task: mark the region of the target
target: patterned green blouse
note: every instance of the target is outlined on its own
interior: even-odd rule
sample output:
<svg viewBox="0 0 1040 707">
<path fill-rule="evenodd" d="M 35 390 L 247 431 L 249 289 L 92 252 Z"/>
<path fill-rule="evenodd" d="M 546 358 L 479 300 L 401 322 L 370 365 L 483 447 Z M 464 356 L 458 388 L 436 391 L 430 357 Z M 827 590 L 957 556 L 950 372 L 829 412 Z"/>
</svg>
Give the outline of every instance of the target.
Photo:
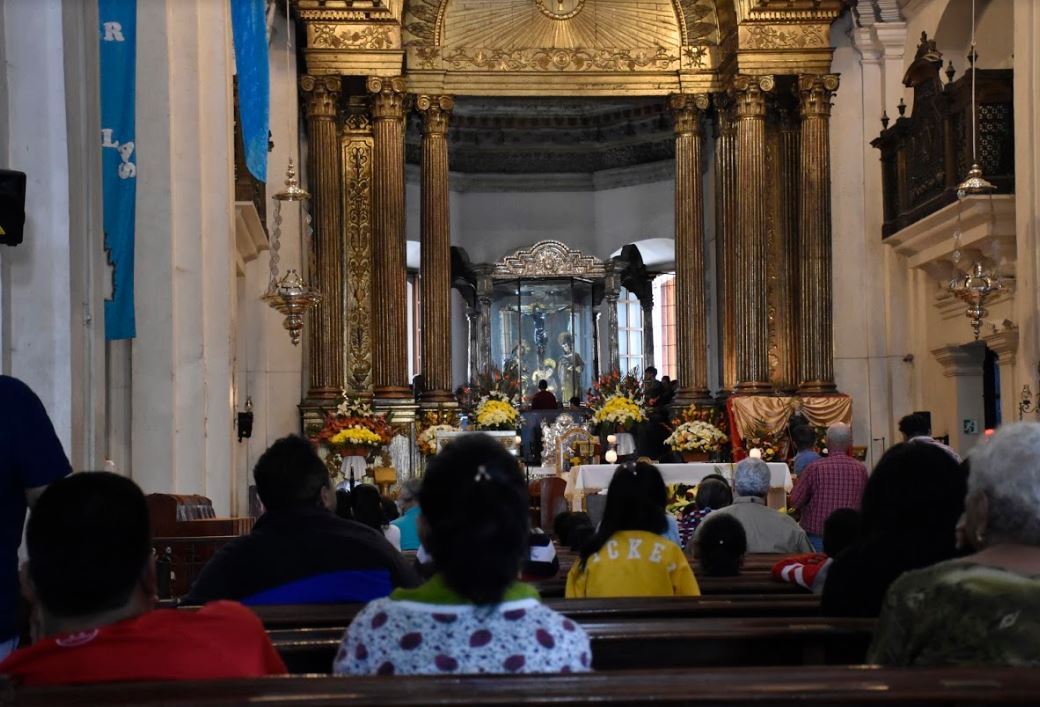
<svg viewBox="0 0 1040 707">
<path fill-rule="evenodd" d="M 1004 666 L 1040 666 L 1040 577 L 1029 577 L 995 567 L 954 560 L 904 574 L 890 588 L 885 599 L 876 634 L 868 655 L 868 662 L 896 666 L 985 665 Z"/>
</svg>

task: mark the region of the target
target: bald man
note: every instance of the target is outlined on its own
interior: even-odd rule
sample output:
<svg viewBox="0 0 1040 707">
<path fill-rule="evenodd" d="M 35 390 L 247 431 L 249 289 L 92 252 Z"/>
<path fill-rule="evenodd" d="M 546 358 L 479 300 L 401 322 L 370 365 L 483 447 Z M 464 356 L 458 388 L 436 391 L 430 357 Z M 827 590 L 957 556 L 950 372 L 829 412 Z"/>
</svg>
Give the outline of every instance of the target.
<svg viewBox="0 0 1040 707">
<path fill-rule="evenodd" d="M 791 505 L 802 513 L 800 522 L 815 550 L 822 553 L 824 523 L 831 513 L 842 508 L 860 509 L 864 489 L 867 482 L 867 470 L 863 464 L 848 454 L 852 444 L 852 429 L 844 423 L 835 423 L 828 428 L 826 437 L 828 456 L 810 464 L 799 477 L 791 494 Z"/>
</svg>

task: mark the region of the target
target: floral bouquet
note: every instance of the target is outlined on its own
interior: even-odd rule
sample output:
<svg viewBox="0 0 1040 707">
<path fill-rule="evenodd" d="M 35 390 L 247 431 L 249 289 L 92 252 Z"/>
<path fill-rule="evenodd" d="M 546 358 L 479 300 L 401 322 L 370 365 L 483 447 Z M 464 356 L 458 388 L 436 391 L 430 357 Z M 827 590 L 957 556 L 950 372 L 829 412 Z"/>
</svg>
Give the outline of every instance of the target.
<svg viewBox="0 0 1040 707">
<path fill-rule="evenodd" d="M 519 418 L 519 414 L 508 397 L 502 393 L 494 391 L 480 399 L 474 413 L 475 427 L 480 430 L 516 430 Z"/>
<path fill-rule="evenodd" d="M 322 426 L 309 430 L 312 443 L 330 450 L 342 457 L 353 456 L 368 456 L 372 451 L 389 443 L 392 437 L 392 430 L 382 414 L 375 413 L 367 402 L 359 399 L 346 398 L 332 413 L 326 413 Z"/>
<path fill-rule="evenodd" d="M 516 375 L 510 371 L 504 373 L 492 366 L 478 374 L 474 381 L 460 390 L 456 397 L 459 405 L 459 409 L 471 419 L 475 417 L 477 409 L 485 397 L 495 393 L 499 394 L 507 400 L 511 400 L 520 394 L 520 382 Z"/>
<path fill-rule="evenodd" d="M 419 452 L 425 456 L 433 456 L 438 452 L 437 445 L 437 434 L 440 432 L 453 432 L 459 429 L 451 424 L 434 424 L 422 430 L 417 436 L 417 445 Z"/>
<path fill-rule="evenodd" d="M 722 445 L 728 442 L 728 437 L 717 427 L 707 422 L 701 421 L 692 421 L 683 423 L 676 428 L 669 437 L 665 439 L 665 443 L 674 451 L 681 452 L 698 452 L 713 453 L 719 451 Z"/>
<path fill-rule="evenodd" d="M 611 373 L 600 376 L 593 384 L 587 396 L 587 400 L 589 407 L 595 410 L 601 408 L 609 397 L 616 395 L 622 395 L 641 403 L 642 397 L 642 386 L 638 378 L 630 373 L 622 377 L 618 371 L 614 369 Z"/>
<path fill-rule="evenodd" d="M 782 441 L 776 434 L 766 431 L 765 424 L 756 421 L 756 425 L 750 429 L 742 441 L 742 447 L 748 455 L 753 448 L 761 451 L 763 461 L 774 461 L 783 457 L 787 446 L 786 441 Z"/>
<path fill-rule="evenodd" d="M 607 397 L 599 408 L 594 411 L 593 422 L 600 432 L 618 430 L 631 430 L 635 424 L 646 421 L 646 415 L 638 400 L 628 395 L 618 394 L 612 394 Z"/>
</svg>

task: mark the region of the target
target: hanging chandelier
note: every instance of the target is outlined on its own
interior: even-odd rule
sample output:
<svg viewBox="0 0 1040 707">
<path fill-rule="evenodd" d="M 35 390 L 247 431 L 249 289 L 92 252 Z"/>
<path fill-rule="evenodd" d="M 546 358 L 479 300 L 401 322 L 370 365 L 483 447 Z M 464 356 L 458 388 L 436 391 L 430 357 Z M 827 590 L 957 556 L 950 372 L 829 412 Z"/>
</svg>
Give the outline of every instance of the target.
<svg viewBox="0 0 1040 707">
<path fill-rule="evenodd" d="M 982 263 L 976 261 L 971 272 L 952 280 L 949 285 L 949 291 L 967 304 L 966 316 L 970 319 L 976 342 L 980 337 L 982 321 L 989 314 L 984 304 L 991 295 L 1002 290 L 1003 286 L 999 279 L 984 271 Z"/>
<path fill-rule="evenodd" d="M 971 17 L 971 44 L 968 58 L 971 72 L 971 119 L 972 141 L 972 165 L 965 180 L 957 186 L 957 225 L 954 234 L 954 249 L 952 257 L 955 266 L 959 264 L 962 257 L 960 249 L 960 226 L 963 201 L 967 195 L 992 194 L 996 187 L 984 177 L 977 156 L 976 50 L 975 37 L 975 0 L 972 0 Z M 982 263 L 976 259 L 970 272 L 953 278 L 948 285 L 949 292 L 967 304 L 965 315 L 970 319 L 976 342 L 980 337 L 982 320 L 989 314 L 984 305 L 990 296 L 1004 288 L 999 277 L 986 271 Z"/>
<path fill-rule="evenodd" d="M 279 278 L 282 214 L 282 203 L 296 204 L 301 233 L 309 222 L 305 205 L 311 195 L 300 186 L 291 149 L 283 190 L 275 194 L 274 225 L 271 234 L 270 276 L 267 290 L 261 299 L 284 316 L 283 327 L 288 330 L 293 346 L 300 343 L 306 313 L 321 302 L 322 296 L 316 289 L 307 286 L 296 269 L 290 268 Z M 291 21 L 289 0 L 286 0 L 286 41 L 285 45 L 286 67 L 286 76 L 291 76 Z M 291 134 L 290 124 L 287 118 L 287 135 Z"/>
</svg>

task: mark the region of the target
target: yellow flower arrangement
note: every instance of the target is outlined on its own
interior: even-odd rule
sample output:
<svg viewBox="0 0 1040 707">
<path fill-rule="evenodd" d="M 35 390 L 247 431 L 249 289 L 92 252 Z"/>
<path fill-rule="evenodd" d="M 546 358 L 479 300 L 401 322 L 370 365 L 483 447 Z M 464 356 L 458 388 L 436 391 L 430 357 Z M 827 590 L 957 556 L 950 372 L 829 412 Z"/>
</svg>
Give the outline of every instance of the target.
<svg viewBox="0 0 1040 707">
<path fill-rule="evenodd" d="M 351 445 L 376 447 L 382 445 L 382 440 L 379 435 L 366 428 L 356 427 L 349 427 L 341 430 L 329 439 L 329 442 L 334 445 L 344 446 Z"/>
<path fill-rule="evenodd" d="M 517 425 L 519 417 L 518 413 L 511 403 L 499 394 L 492 393 L 488 396 L 482 398 L 475 411 L 475 421 L 477 429 L 486 430 L 503 430 L 514 429 Z"/>
<path fill-rule="evenodd" d="M 601 407 L 595 411 L 593 418 L 594 423 L 600 427 L 604 425 L 621 427 L 628 429 L 636 423 L 646 421 L 646 416 L 642 408 L 636 400 L 626 395 L 615 394 L 607 397 Z"/>
</svg>

